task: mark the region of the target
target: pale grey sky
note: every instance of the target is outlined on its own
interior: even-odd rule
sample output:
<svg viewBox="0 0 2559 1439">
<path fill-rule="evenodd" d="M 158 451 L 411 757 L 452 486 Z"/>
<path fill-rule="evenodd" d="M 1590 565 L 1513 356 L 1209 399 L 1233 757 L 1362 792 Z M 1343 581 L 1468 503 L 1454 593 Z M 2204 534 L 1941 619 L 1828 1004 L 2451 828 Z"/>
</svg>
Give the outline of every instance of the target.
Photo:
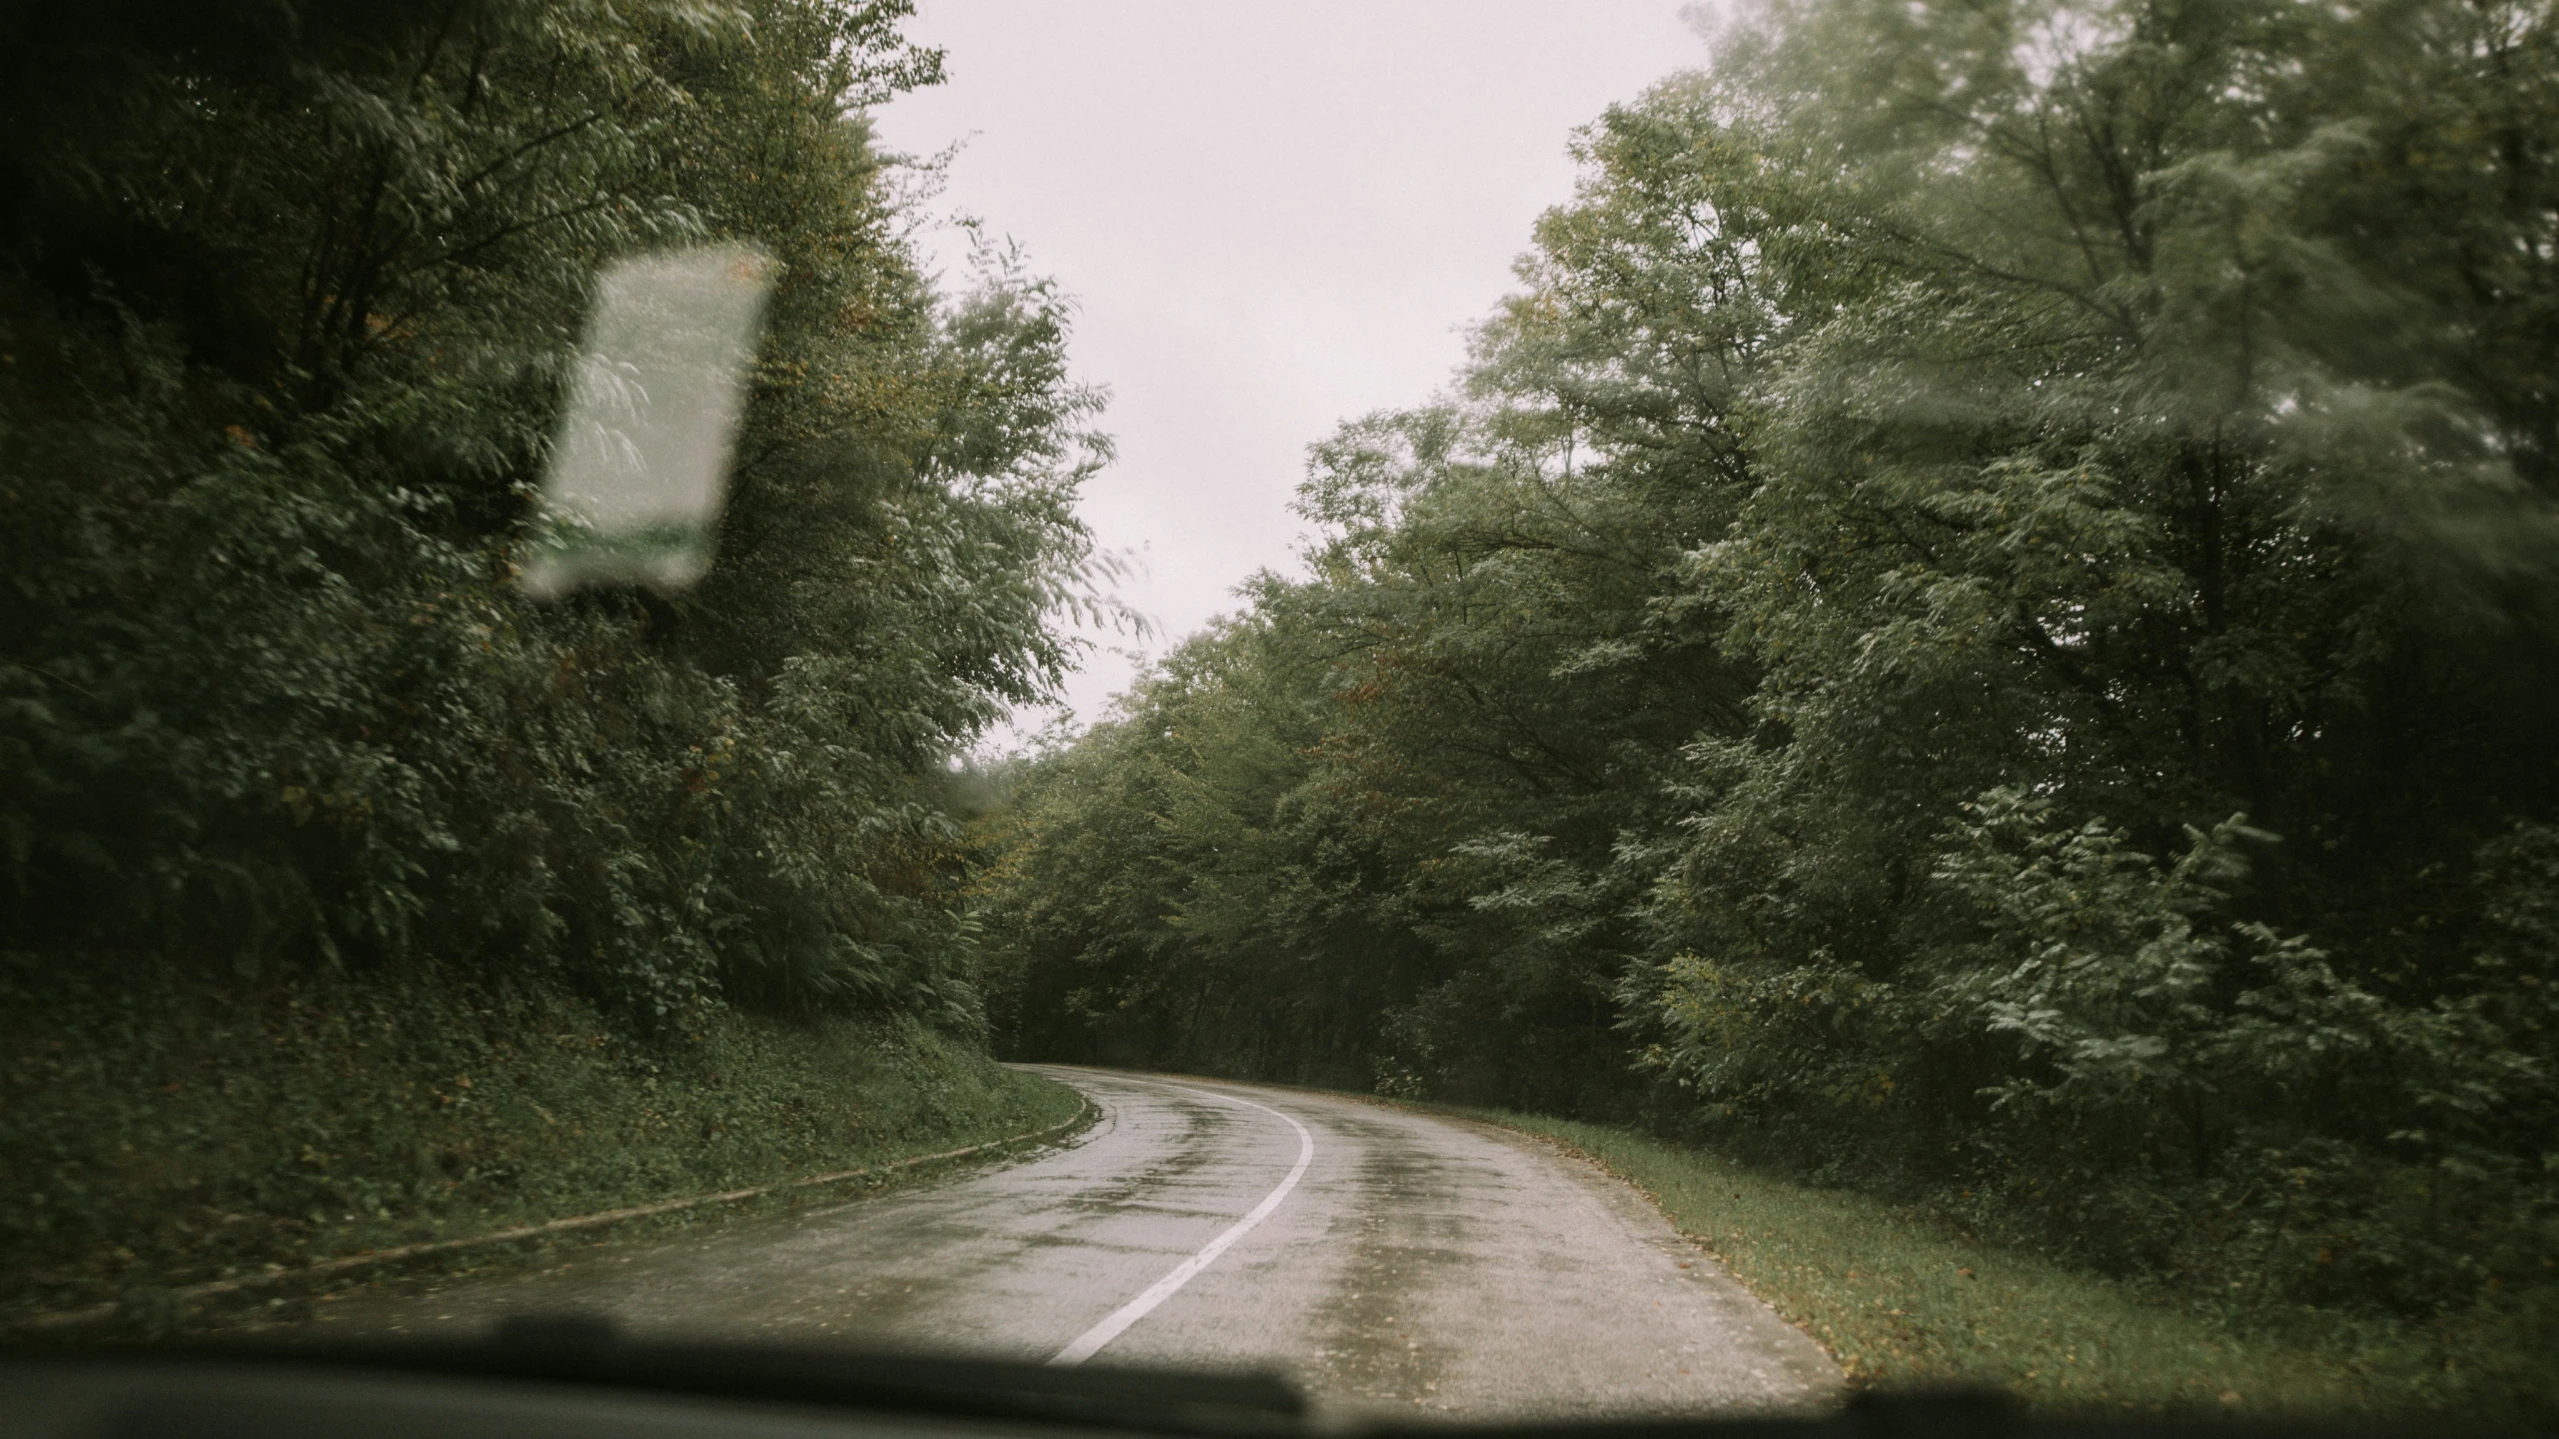
<svg viewBox="0 0 2559 1439">
<path fill-rule="evenodd" d="M 1304 526 L 1287 510 L 1309 446 L 1347 418 L 1427 400 L 1464 356 L 1465 332 L 1515 286 L 1510 270 L 1538 213 L 1570 197 L 1569 132 L 1672 72 L 1702 63 L 1705 49 L 1672 0 L 922 0 L 909 34 L 947 51 L 948 84 L 893 100 L 874 117 L 888 148 L 926 155 L 965 139 L 935 209 L 975 215 L 1023 247 L 1034 270 L 1055 276 L 1080 305 L 1073 351 L 1081 377 L 1108 386 L 1119 458 L 1087 489 L 1082 510 L 1103 545 L 1134 561 L 1121 596 L 1161 626 L 1144 647 L 1153 654 L 1236 603 L 1231 590 L 1257 568 L 1292 569 Z M 1067 697 L 1080 722 L 1096 719 L 1133 674 L 1132 640 L 1105 634 Z M 948 276 L 962 278 L 964 245 L 946 228 L 931 243 Z"/>
</svg>

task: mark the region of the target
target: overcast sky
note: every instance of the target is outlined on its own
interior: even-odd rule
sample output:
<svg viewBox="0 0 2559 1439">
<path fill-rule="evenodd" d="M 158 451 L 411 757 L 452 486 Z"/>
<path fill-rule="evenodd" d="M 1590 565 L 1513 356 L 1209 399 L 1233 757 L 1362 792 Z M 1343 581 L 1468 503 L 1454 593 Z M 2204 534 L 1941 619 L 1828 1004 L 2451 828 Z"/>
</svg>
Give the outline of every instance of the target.
<svg viewBox="0 0 2559 1439">
<path fill-rule="evenodd" d="M 1427 400 L 1464 356 L 1465 332 L 1514 287 L 1510 267 L 1538 213 L 1571 196 L 1570 131 L 1669 73 L 1702 63 L 1704 48 L 1672 0 L 923 0 L 908 34 L 947 51 L 947 84 L 893 100 L 874 117 L 887 148 L 925 155 L 965 139 L 935 209 L 977 215 L 1077 298 L 1073 355 L 1082 378 L 1107 386 L 1118 459 L 1086 490 L 1082 511 L 1103 545 L 1134 561 L 1121 596 L 1160 625 L 1150 655 L 1237 604 L 1232 589 L 1258 568 L 1292 569 L 1304 526 L 1287 510 L 1309 446 L 1349 417 Z M 1133 674 L 1132 640 L 1106 634 L 1067 696 L 1081 723 L 1095 719 Z M 945 229 L 934 243 L 938 262 L 957 281 L 965 248 Z"/>
</svg>

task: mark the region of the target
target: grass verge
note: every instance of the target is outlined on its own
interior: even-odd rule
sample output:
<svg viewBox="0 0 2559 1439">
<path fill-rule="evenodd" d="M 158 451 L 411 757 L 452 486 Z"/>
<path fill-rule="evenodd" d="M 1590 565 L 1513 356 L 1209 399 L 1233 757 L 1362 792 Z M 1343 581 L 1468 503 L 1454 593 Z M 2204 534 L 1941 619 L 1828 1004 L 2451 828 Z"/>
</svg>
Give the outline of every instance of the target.
<svg viewBox="0 0 2559 1439">
<path fill-rule="evenodd" d="M 41 994 L 3 967 L 0 974 L 0 1320 L 115 1301 L 136 1316 L 167 1310 L 176 1289 L 361 1252 L 902 1159 L 1046 1128 L 1081 1110 L 1074 1090 L 999 1066 L 976 1045 L 911 1022 L 832 1020 L 788 1024 L 711 1008 L 678 1031 L 643 1040 L 566 994 L 532 987 L 493 993 L 425 984 L 275 983 L 248 997 L 165 973 L 137 994 L 127 973 L 117 988 L 80 992 L 47 975 Z M 440 1265 L 505 1266 L 505 1255 L 476 1251 Z M 666 1223 L 700 1223 L 718 1211 L 695 1211 Z"/>
<path fill-rule="evenodd" d="M 2547 1420 L 2549 1396 L 2520 1392 L 2508 1377 L 2444 1368 L 2441 1345 L 2393 1325 L 2308 1315 L 2295 1327 L 2200 1312 L 2114 1281 L 1978 1242 L 1931 1216 L 1852 1192 L 1809 1187 L 1694 1149 L 1613 1127 L 1503 1112 L 1461 1111 L 1558 1144 L 1637 1186 L 1682 1231 L 1705 1246 L 1737 1280 L 1828 1347 L 1853 1381 L 1863 1385 L 1992 1383 L 2046 1416 L 2135 1412 L 2341 1418 L 2451 1410 L 2503 1422 Z"/>
</svg>

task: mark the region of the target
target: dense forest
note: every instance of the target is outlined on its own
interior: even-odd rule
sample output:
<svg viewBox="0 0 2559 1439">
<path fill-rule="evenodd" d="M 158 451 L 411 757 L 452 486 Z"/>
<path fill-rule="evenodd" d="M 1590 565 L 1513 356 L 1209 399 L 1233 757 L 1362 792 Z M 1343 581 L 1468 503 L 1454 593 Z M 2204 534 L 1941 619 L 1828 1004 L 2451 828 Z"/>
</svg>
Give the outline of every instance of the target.
<svg viewBox="0 0 2559 1439">
<path fill-rule="evenodd" d="M 902 173 L 870 141 L 864 108 L 937 76 L 941 58 L 900 38 L 905 2 L 406 0 L 362 4 L 111 0 L 8 8 L 0 40 L 0 960 L 6 1042 L 0 1234 L 14 1291 L 42 1258 L 75 1277 L 176 1206 L 193 1216 L 166 1252 L 187 1263 L 240 1215 L 399 1220 L 478 1184 L 498 1204 L 529 1162 L 410 1132 L 477 1103 L 576 1165 L 557 1106 L 491 1095 L 491 1067 L 556 1042 L 612 1058 L 633 1124 L 674 1124 L 657 1076 L 715 1028 L 737 1042 L 694 1079 L 735 1091 L 750 1056 L 778 1051 L 723 1016 L 892 1018 L 978 1044 L 983 1025 L 946 760 L 1061 673 L 1092 556 L 1072 495 L 1106 448 L 1090 428 L 1098 397 L 1068 378 L 1064 300 L 991 246 L 976 278 L 946 293 L 918 270 Z M 758 245 L 779 263 L 709 580 L 679 596 L 622 589 L 537 605 L 518 592 L 519 561 L 597 273 L 615 258 L 713 241 Z M 291 1055 L 311 1058 L 261 1093 L 255 1077 Z M 278 1258 L 327 1242 L 280 1233 Z M 718 1169 L 654 1180 L 711 1187 Z"/>
<path fill-rule="evenodd" d="M 1134 1063 L 1635 1121 L 2208 1297 L 2401 1316 L 2559 1327 L 2559 440 L 2559 28 L 2545 5 L 2504 0 L 1787 0 L 1743 10 L 1699 73 L 1671 79 L 1581 131 L 1577 197 L 1546 215 L 1462 374 L 1434 403 L 1355 419 L 1313 450 L 1299 509 L 1318 530 L 1299 575 L 1256 578 L 1239 613 L 1179 646 L 1096 726 L 1013 764 L 979 838 L 1000 1034 L 1019 1054 Z"/>
<path fill-rule="evenodd" d="M 35 7 L 10 22 L 0 229 L 8 357 L 0 392 L 7 484 L 0 818 L 13 880 L 1 895 L 11 950 L 28 955 L 182 954 L 238 970 L 299 962 L 555 973 L 652 1022 L 719 999 L 968 1012 L 963 930 L 943 872 L 954 834 L 936 794 L 947 755 L 1052 680 L 1065 656 L 1055 626 L 1088 553 L 1070 498 L 1097 444 L 1082 429 L 1095 401 L 1065 379 L 1061 302 L 999 267 L 977 295 L 946 302 L 918 276 L 858 111 L 939 63 L 897 40 L 898 6 L 436 4 Z M 708 238 L 757 241 L 782 264 L 711 582 L 679 598 L 631 592 L 536 608 L 509 589 L 592 275 L 611 256 Z"/>
<path fill-rule="evenodd" d="M 899 31 L 905 0 L 104 1 L 0 16 L 0 1102 L 2 1306 L 93 1300 L 135 1275 L 295 1261 L 452 1222 L 797 1173 L 860 1144 L 1032 1122 L 977 1046 L 1626 1121 L 2228 1303 L 2559 1336 L 2559 22 L 2531 0 L 1778 0 L 1740 10 L 1706 66 L 1607 113 L 1575 140 L 1582 171 L 1442 398 L 1350 422 L 1311 454 L 1303 571 L 1253 579 L 1238 613 L 1173 650 L 1102 722 L 979 778 L 951 767 L 1008 712 L 1051 696 L 1104 579 L 1073 499 L 1109 448 L 1066 359 L 1068 303 L 996 245 L 956 289 L 921 273 L 906 171 L 872 144 L 863 111 L 939 72 Z M 712 241 L 754 244 L 778 264 L 710 578 L 693 590 L 527 599 L 520 564 L 597 274 L 614 259 Z"/>
</svg>

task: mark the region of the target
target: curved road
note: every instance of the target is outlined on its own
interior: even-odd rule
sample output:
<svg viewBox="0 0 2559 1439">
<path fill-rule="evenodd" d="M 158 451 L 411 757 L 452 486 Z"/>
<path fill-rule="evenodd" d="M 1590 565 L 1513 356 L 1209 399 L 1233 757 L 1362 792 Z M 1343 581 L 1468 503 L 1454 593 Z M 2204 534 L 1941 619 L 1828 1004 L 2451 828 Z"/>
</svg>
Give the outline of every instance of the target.
<svg viewBox="0 0 2559 1439">
<path fill-rule="evenodd" d="M 1334 1411 L 1443 1412 L 1472 1419 L 1780 1409 L 1826 1404 L 1839 1394 L 1839 1373 L 1817 1346 L 1730 1280 L 1629 1187 L 1514 1132 L 1327 1095 L 1222 1082 L 1040 1066 L 1093 1099 L 1103 1117 L 1081 1140 L 1026 1161 L 694 1238 L 583 1251 L 541 1272 L 403 1297 L 356 1298 L 322 1306 L 330 1329 L 412 1333 L 483 1325 L 506 1313 L 574 1310 L 608 1314 L 633 1332 L 997 1354 L 1059 1362 L 1278 1370 Z"/>
</svg>

